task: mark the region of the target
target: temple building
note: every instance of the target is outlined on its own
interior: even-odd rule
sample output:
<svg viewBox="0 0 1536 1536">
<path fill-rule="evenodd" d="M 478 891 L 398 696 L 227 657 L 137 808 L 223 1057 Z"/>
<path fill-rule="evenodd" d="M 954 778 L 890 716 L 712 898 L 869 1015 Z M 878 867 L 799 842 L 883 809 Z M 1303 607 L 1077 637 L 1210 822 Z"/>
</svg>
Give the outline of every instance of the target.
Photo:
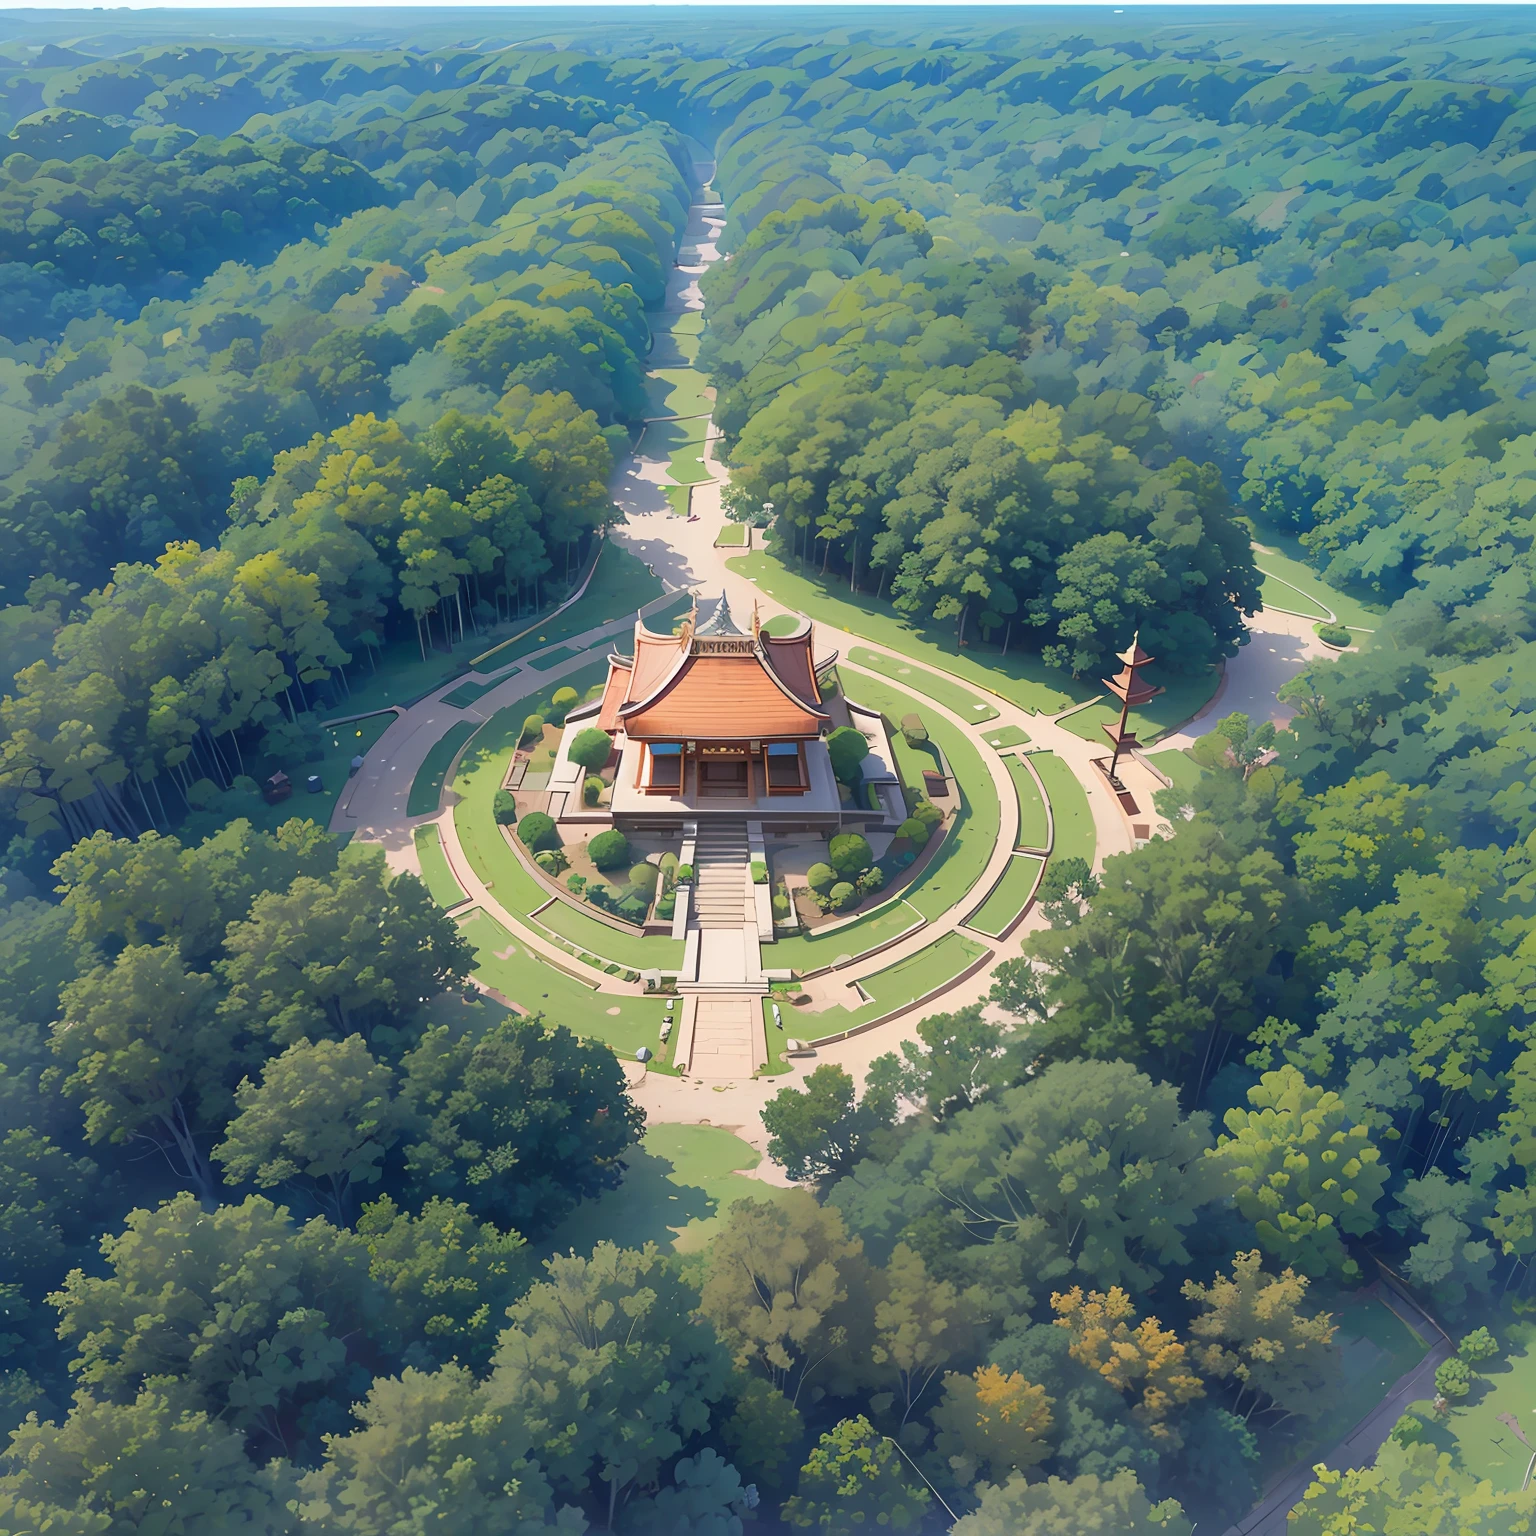
<svg viewBox="0 0 1536 1536">
<path fill-rule="evenodd" d="M 651 632 L 637 616 L 631 655 L 611 654 L 603 697 L 567 717 L 567 738 L 596 724 L 613 738 L 618 759 L 607 815 L 624 828 L 661 830 L 717 815 L 763 822 L 783 829 L 824 830 L 861 817 L 841 801 L 824 738 L 850 720 L 845 701 L 824 699 L 818 675 L 825 675 L 837 656 L 813 657 L 811 622 L 803 619 L 789 635 L 769 635 L 754 610 L 749 629 L 739 627 L 723 594 L 702 619 L 697 604 L 675 635 Z M 551 781 L 551 811 L 560 819 L 581 819 L 579 772 L 561 749 Z M 552 803 L 564 788 L 564 803 Z"/>
</svg>

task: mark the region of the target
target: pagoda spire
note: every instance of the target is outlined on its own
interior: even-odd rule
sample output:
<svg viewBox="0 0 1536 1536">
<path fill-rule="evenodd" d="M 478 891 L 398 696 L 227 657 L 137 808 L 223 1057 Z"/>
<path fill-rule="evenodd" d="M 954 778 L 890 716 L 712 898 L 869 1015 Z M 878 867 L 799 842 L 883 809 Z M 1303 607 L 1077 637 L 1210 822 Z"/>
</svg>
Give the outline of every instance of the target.
<svg viewBox="0 0 1536 1536">
<path fill-rule="evenodd" d="M 1108 772 L 1110 783 L 1117 791 L 1124 788 L 1117 776 L 1118 764 L 1122 751 L 1140 746 L 1133 731 L 1127 726 L 1130 710 L 1163 693 L 1163 688 L 1151 684 L 1139 675 L 1140 671 L 1156 659 L 1140 647 L 1138 629 L 1128 649 L 1118 655 L 1123 667 L 1113 678 L 1102 679 L 1104 684 L 1121 702 L 1122 706 L 1117 724 L 1104 724 L 1103 729 L 1113 745 L 1113 752 Z"/>
</svg>

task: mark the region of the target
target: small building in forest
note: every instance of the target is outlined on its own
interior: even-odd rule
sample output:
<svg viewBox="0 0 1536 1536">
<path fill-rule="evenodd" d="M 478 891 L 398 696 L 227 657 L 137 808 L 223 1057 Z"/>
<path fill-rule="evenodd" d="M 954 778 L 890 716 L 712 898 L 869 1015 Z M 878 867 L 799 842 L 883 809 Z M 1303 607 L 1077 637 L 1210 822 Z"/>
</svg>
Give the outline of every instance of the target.
<svg viewBox="0 0 1536 1536">
<path fill-rule="evenodd" d="M 755 609 L 746 629 L 737 623 L 724 594 L 701 615 L 698 603 L 675 633 L 655 633 L 637 615 L 631 654 L 612 653 L 603 696 L 567 717 L 566 738 L 595 725 L 612 736 L 618 757 L 607 814 L 621 827 L 638 831 L 678 827 L 687 822 L 746 818 L 780 830 L 824 831 L 848 822 L 885 819 L 888 810 L 878 796 L 851 807 L 840 797 L 825 739 L 837 725 L 848 723 L 849 705 L 823 696 L 823 684 L 837 655 L 813 656 L 813 625 L 805 618 L 789 634 L 769 635 Z M 563 742 L 550 783 L 552 812 L 559 819 L 579 815 L 580 772 L 568 759 Z M 870 712 L 857 712 L 867 728 Z"/>
</svg>

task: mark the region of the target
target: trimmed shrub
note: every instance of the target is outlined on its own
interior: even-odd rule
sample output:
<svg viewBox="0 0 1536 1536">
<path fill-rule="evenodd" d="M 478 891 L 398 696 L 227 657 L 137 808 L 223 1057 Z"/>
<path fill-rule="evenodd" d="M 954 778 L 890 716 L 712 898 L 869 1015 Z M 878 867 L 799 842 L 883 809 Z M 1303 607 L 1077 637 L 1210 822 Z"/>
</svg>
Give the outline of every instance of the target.
<svg viewBox="0 0 1536 1536">
<path fill-rule="evenodd" d="M 819 895 L 825 895 L 836 882 L 836 873 L 829 864 L 817 862 L 810 867 L 807 873 L 807 883 L 812 891 Z"/>
<path fill-rule="evenodd" d="M 587 877 L 578 873 L 572 873 L 566 882 L 569 890 L 574 894 L 578 896 L 582 895 L 587 885 Z"/>
<path fill-rule="evenodd" d="M 494 818 L 499 825 L 508 826 L 515 825 L 517 818 L 515 798 L 511 791 L 504 788 L 496 790 L 493 801 L 493 810 Z"/>
<path fill-rule="evenodd" d="M 592 904 L 606 910 L 611 910 L 615 904 L 615 899 L 610 888 L 600 881 L 593 881 L 586 888 L 586 899 Z"/>
<path fill-rule="evenodd" d="M 936 827 L 941 824 L 944 818 L 944 813 L 930 801 L 926 799 L 921 799 L 913 810 L 912 817 L 922 822 L 931 828 Z"/>
<path fill-rule="evenodd" d="M 867 894 L 880 890 L 885 882 L 885 874 L 879 865 L 874 865 L 858 876 L 856 883 L 857 888 L 860 894 Z"/>
<path fill-rule="evenodd" d="M 607 732 L 593 726 L 580 731 L 572 742 L 568 750 L 569 759 L 594 774 L 599 772 L 606 764 L 612 752 L 612 741 Z"/>
<path fill-rule="evenodd" d="M 594 776 L 587 776 L 583 784 L 583 800 L 585 805 L 592 807 L 597 805 L 605 786 L 601 778 Z"/>
<path fill-rule="evenodd" d="M 870 866 L 873 861 L 873 855 L 869 842 L 859 833 L 844 833 L 833 837 L 829 843 L 829 859 L 834 870 L 843 877 L 851 878 Z"/>
<path fill-rule="evenodd" d="M 691 864 L 682 863 L 677 866 L 676 873 L 676 881 L 680 884 L 691 883 L 694 877 L 694 870 Z"/>
<path fill-rule="evenodd" d="M 901 718 L 900 730 L 908 745 L 916 748 L 927 742 L 929 738 L 926 728 L 920 716 L 915 713 L 909 713 Z"/>
<path fill-rule="evenodd" d="M 559 874 L 569 867 L 569 862 L 562 849 L 546 849 L 535 854 L 535 861 L 539 868 L 552 877 Z"/>
<path fill-rule="evenodd" d="M 619 903 L 617 909 L 618 915 L 634 923 L 642 923 L 649 908 L 649 902 L 646 898 L 636 895 L 630 895 Z"/>
<path fill-rule="evenodd" d="M 670 919 L 675 915 L 676 899 L 676 892 L 668 892 L 659 898 L 656 904 L 656 914 L 659 919 Z"/>
<path fill-rule="evenodd" d="M 1462 1338 L 1457 1349 L 1458 1356 L 1470 1364 L 1477 1364 L 1495 1358 L 1500 1353 L 1500 1345 L 1486 1326 L 1477 1329 Z"/>
<path fill-rule="evenodd" d="M 526 716 L 521 729 L 518 744 L 521 747 L 541 737 L 546 721 L 543 714 L 535 712 Z"/>
<path fill-rule="evenodd" d="M 908 818 L 899 825 L 896 836 L 905 839 L 916 849 L 925 846 L 931 835 L 931 826 L 914 816 Z"/>
<path fill-rule="evenodd" d="M 1434 1379 L 1437 1392 L 1448 1398 L 1458 1398 L 1468 1395 L 1471 1385 L 1471 1369 L 1463 1359 L 1452 1357 L 1441 1364 L 1435 1371 Z"/>
<path fill-rule="evenodd" d="M 549 717 L 552 723 L 563 724 L 566 713 L 579 702 L 579 696 L 576 690 L 567 685 L 556 690 L 552 696 Z"/>
<path fill-rule="evenodd" d="M 775 920 L 782 921 L 787 920 L 791 914 L 791 905 L 787 894 L 782 891 L 775 891 L 771 899 L 772 912 Z"/>
<path fill-rule="evenodd" d="M 634 865 L 629 872 L 630 885 L 638 892 L 642 893 L 648 898 L 654 896 L 660 877 L 660 872 L 657 866 L 647 862 Z"/>
<path fill-rule="evenodd" d="M 532 812 L 523 817 L 518 827 L 518 837 L 531 851 L 559 845 L 555 821 L 545 812 Z"/>
<path fill-rule="evenodd" d="M 828 905 L 835 911 L 841 911 L 853 903 L 857 896 L 856 886 L 845 881 L 834 885 L 828 894 Z"/>
<path fill-rule="evenodd" d="M 753 882 L 758 884 L 767 883 L 768 877 L 768 870 L 766 862 L 762 860 L 752 860 L 751 865 L 751 873 Z"/>
<path fill-rule="evenodd" d="M 630 851 L 627 839 L 619 829 L 611 828 L 596 835 L 588 845 L 589 857 L 598 869 L 606 872 L 629 862 Z"/>
<path fill-rule="evenodd" d="M 1337 649 L 1347 648 L 1353 643 L 1350 631 L 1345 627 L 1338 624 L 1323 623 L 1316 626 L 1316 634 L 1324 644 Z"/>
<path fill-rule="evenodd" d="M 858 783 L 862 777 L 861 764 L 869 752 L 869 745 L 862 733 L 850 727 L 841 727 L 831 733 L 827 740 L 827 747 L 835 776 L 840 782 L 850 785 Z"/>
</svg>

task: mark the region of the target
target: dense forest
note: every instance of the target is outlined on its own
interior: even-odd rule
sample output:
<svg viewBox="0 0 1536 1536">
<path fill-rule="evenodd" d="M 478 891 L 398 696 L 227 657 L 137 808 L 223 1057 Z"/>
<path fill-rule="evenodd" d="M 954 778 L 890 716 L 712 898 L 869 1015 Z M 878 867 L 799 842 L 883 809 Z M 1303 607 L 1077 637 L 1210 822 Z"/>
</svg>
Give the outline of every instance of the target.
<svg viewBox="0 0 1536 1536">
<path fill-rule="evenodd" d="M 729 16 L 595 18 L 560 36 L 441 16 L 296 34 L 280 16 L 223 39 L 172 18 L 0 20 L 0 841 L 0 1524 L 0 1532 L 574 1532 L 738 1536 L 743 1531 L 1206 1532 L 1242 1513 L 1341 1379 L 1332 1313 L 1383 1265 L 1405 1277 L 1461 1344 L 1435 1381 L 1455 1401 L 1530 1309 L 1536 1240 L 1535 699 L 1536 76 L 1517 20 L 1068 18 Z M 1238 718 L 1196 747 L 1202 777 L 1165 800 L 1177 833 L 1092 870 L 1055 865 L 1043 895 L 1048 924 L 993 980 L 992 1007 L 930 1017 L 861 1084 L 825 1065 L 764 1115 L 794 1194 L 733 1205 L 698 1252 L 553 1248 L 562 1221 L 618 1181 L 644 1125 L 614 1057 L 569 1019 L 501 1016 L 465 989 L 473 955 L 418 882 L 301 819 L 253 825 L 257 779 L 312 750 L 322 719 L 391 654 L 429 651 L 560 599 L 615 513 L 607 485 L 643 414 L 649 328 L 698 186 L 704 161 L 729 216 L 699 360 L 714 382 L 732 515 L 763 524 L 775 554 L 988 650 L 1001 640 L 1083 676 L 1138 631 L 1170 671 L 1198 674 L 1236 653 L 1261 596 L 1251 539 L 1289 541 L 1331 586 L 1384 608 L 1366 643 L 1287 685 L 1296 720 L 1270 742 Z M 1298 1536 L 1354 1531 L 1530 1530 L 1536 1502 L 1465 1467 L 1438 1419 L 1405 1416 L 1372 1465 L 1318 1480 L 1293 1524 Z"/>
</svg>

